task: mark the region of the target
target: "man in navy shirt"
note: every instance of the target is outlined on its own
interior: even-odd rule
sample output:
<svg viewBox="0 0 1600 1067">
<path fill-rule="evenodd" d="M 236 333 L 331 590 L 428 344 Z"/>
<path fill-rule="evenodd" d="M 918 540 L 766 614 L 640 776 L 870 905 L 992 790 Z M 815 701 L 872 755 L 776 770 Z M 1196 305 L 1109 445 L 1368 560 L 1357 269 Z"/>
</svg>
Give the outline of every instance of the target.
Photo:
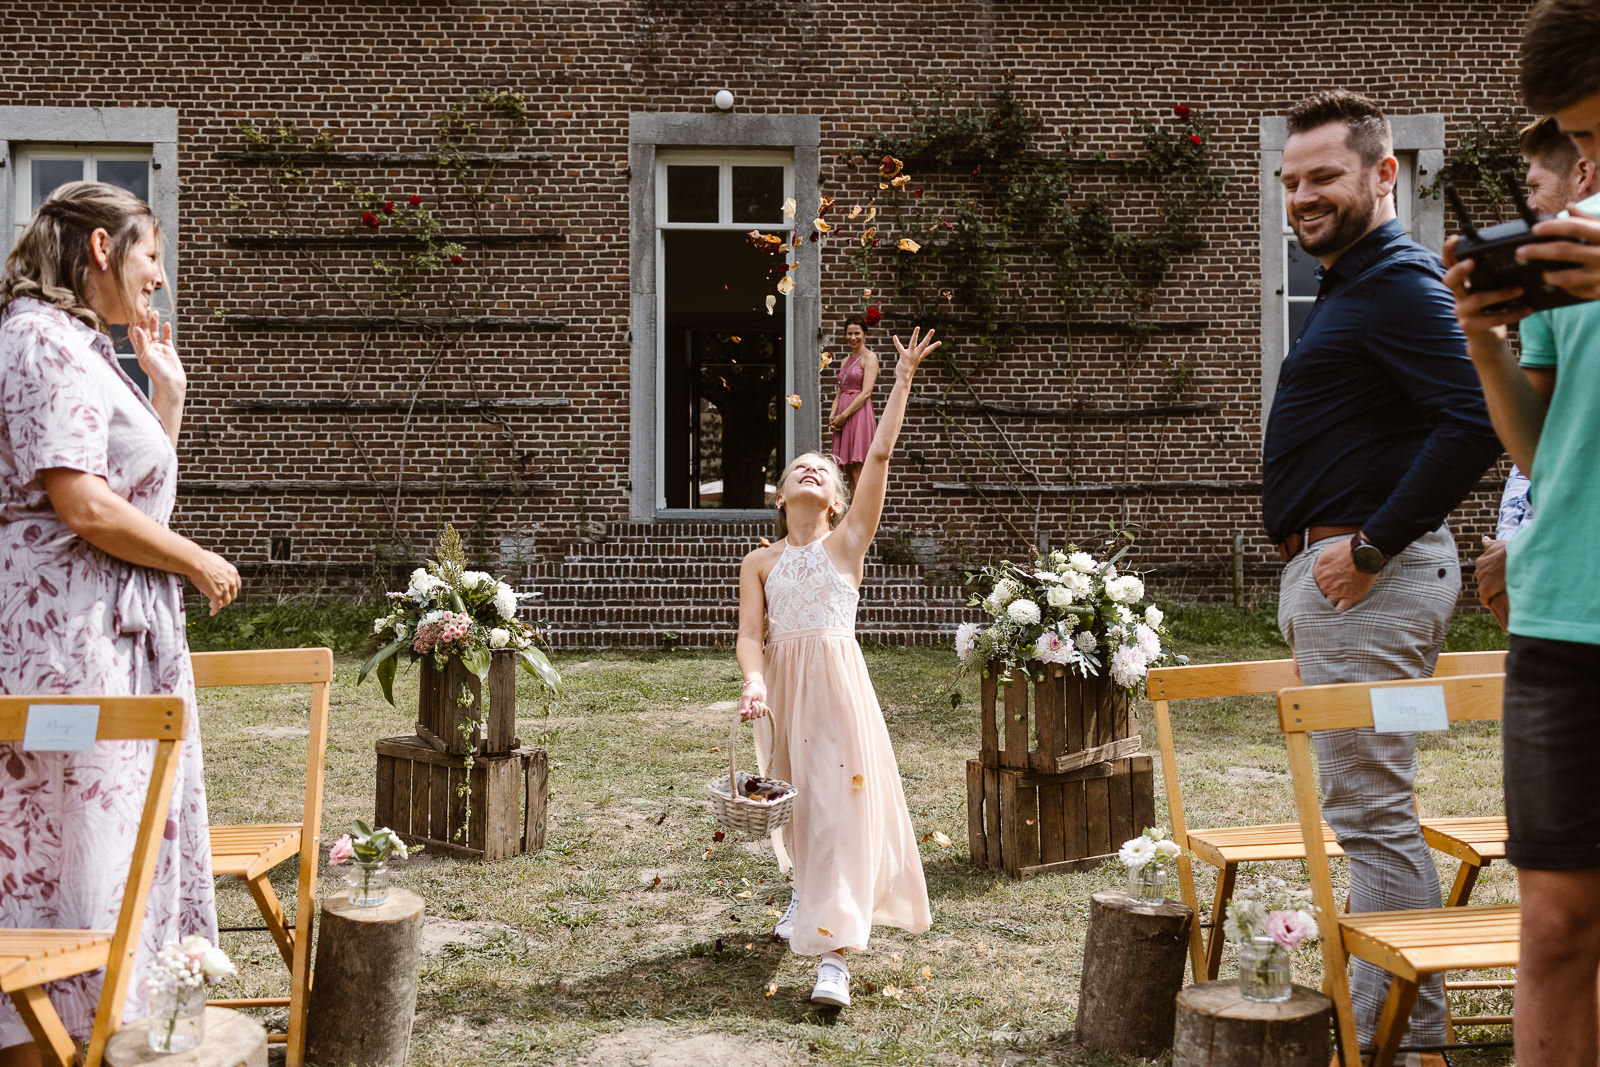
<svg viewBox="0 0 1600 1067">
<path fill-rule="evenodd" d="M 1431 675 L 1460 592 L 1457 546 L 1443 521 L 1500 454 L 1438 256 L 1408 238 L 1397 219 L 1393 193 L 1397 171 L 1388 121 L 1372 100 L 1343 91 L 1316 94 L 1290 110 L 1281 176 L 1288 219 L 1302 249 L 1321 260 L 1317 301 L 1283 363 L 1265 435 L 1263 455 L 1263 522 L 1286 565 L 1281 579 L 1279 621 L 1306 684 L 1383 680 Z M 1438 879 L 1413 806 L 1415 734 L 1378 734 L 1368 729 L 1316 733 L 1324 813 L 1350 860 L 1352 912 L 1440 906 Z M 1384 972 L 1356 960 L 1350 988 L 1361 1042 L 1369 1043 L 1388 988 Z M 1441 980 L 1437 977 L 1420 988 L 1407 1043 L 1436 1046 L 1446 1041 L 1446 1010 Z"/>
</svg>

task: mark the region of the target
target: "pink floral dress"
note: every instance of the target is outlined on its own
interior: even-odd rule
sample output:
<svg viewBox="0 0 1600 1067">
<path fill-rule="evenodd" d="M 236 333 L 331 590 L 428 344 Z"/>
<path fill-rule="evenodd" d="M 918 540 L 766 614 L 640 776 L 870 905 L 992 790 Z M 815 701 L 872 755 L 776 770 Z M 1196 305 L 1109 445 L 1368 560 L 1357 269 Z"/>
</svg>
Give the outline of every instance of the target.
<svg viewBox="0 0 1600 1067">
<path fill-rule="evenodd" d="M 49 304 L 24 297 L 13 301 L 0 325 L 0 690 L 8 694 L 182 694 L 187 700 L 189 725 L 136 960 L 125 1019 L 144 1016 L 146 970 L 167 940 L 195 933 L 216 940 L 216 920 L 202 761 L 179 575 L 123 563 L 79 539 L 54 514 L 38 472 L 63 467 L 103 476 L 113 491 L 165 526 L 176 501 L 177 454 L 153 408 L 120 368 L 108 338 Z M 0 928 L 114 928 L 153 759 L 152 742 L 103 743 L 87 753 L 33 753 L 0 742 Z M 70 1032 L 85 1040 L 91 1028 L 102 981 L 99 973 L 53 984 L 49 993 Z M 0 1048 L 32 1040 L 6 997 L 0 997 Z"/>
</svg>

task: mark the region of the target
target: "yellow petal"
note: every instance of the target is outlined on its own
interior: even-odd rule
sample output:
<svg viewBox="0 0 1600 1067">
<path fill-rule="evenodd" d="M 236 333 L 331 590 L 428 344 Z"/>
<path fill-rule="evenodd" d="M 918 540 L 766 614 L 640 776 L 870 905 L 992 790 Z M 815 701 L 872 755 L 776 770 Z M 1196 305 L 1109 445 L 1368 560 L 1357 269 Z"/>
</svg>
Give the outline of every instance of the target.
<svg viewBox="0 0 1600 1067">
<path fill-rule="evenodd" d="M 752 895 L 751 891 L 747 890 L 738 894 L 738 898 L 743 899 L 749 899 Z"/>
<path fill-rule="evenodd" d="M 802 397 L 798 394 L 790 394 L 785 398 L 792 408 L 798 410 L 802 407 Z"/>
<path fill-rule="evenodd" d="M 851 210 L 848 217 L 853 220 L 862 214 L 863 208 L 859 205 L 854 205 Z"/>
<path fill-rule="evenodd" d="M 710 858 L 714 853 L 714 848 L 710 847 L 707 847 L 703 855 L 703 858 Z"/>
<path fill-rule="evenodd" d="M 825 369 L 830 365 L 833 360 L 832 354 L 828 352 L 823 352 L 820 357 L 819 369 Z"/>
<path fill-rule="evenodd" d="M 793 292 L 795 285 L 792 275 L 787 274 L 777 282 L 776 288 L 778 293 L 786 296 Z"/>
<path fill-rule="evenodd" d="M 897 953 L 893 953 L 890 957 L 891 963 L 897 964 L 901 962 L 901 956 Z"/>
<path fill-rule="evenodd" d="M 742 339 L 740 335 L 730 335 L 731 342 L 736 344 L 741 343 Z"/>
<path fill-rule="evenodd" d="M 776 300 L 776 296 L 772 294 L 768 294 L 765 299 L 765 306 L 766 312 L 770 317 L 774 312 Z"/>
<path fill-rule="evenodd" d="M 941 847 L 947 848 L 951 846 L 951 839 L 941 831 L 935 831 L 933 835 L 935 842 Z"/>
<path fill-rule="evenodd" d="M 826 928 L 818 927 L 817 930 L 818 934 L 827 938 L 831 938 L 834 936 L 832 932 Z"/>
<path fill-rule="evenodd" d="M 915 253 L 920 250 L 920 244 L 910 238 L 902 238 L 897 242 L 897 246 L 900 250 L 912 253 Z"/>
<path fill-rule="evenodd" d="M 771 543 L 769 539 L 765 537 L 760 537 L 758 540 L 761 547 L 770 547 Z"/>
<path fill-rule="evenodd" d="M 870 299 L 874 290 L 870 288 L 866 288 L 862 290 L 862 299 Z"/>
<path fill-rule="evenodd" d="M 882 991 L 884 996 L 896 999 L 900 998 L 902 994 L 898 987 L 891 985 L 886 985 Z"/>
<path fill-rule="evenodd" d="M 980 953 L 985 953 L 988 951 L 988 947 L 984 942 L 979 942 L 976 947 L 977 951 Z"/>
<path fill-rule="evenodd" d="M 930 980 L 932 975 L 931 966 L 924 965 L 920 972 L 924 980 Z"/>
<path fill-rule="evenodd" d="M 851 783 L 853 792 L 861 792 L 864 788 L 864 778 L 862 774 L 857 774 L 852 777 Z"/>
<path fill-rule="evenodd" d="M 890 184 L 895 187 L 903 187 L 910 179 L 910 175 L 903 174 L 891 179 Z"/>
<path fill-rule="evenodd" d="M 870 222 L 874 219 L 878 209 L 874 206 L 869 208 L 869 210 L 864 221 Z"/>
<path fill-rule="evenodd" d="M 777 983 L 774 981 L 769 984 L 765 992 L 765 998 L 772 998 L 775 994 L 777 990 Z"/>
<path fill-rule="evenodd" d="M 792 198 L 786 198 L 783 203 L 782 208 L 785 219 L 793 219 L 796 211 L 796 201 Z"/>
<path fill-rule="evenodd" d="M 813 223 L 815 229 L 819 232 L 825 233 L 830 231 L 832 228 L 831 224 L 821 217 L 816 217 Z"/>
<path fill-rule="evenodd" d="M 828 197 L 823 197 L 820 201 L 818 212 L 819 215 L 824 214 L 833 207 L 835 202 L 834 198 Z"/>
</svg>

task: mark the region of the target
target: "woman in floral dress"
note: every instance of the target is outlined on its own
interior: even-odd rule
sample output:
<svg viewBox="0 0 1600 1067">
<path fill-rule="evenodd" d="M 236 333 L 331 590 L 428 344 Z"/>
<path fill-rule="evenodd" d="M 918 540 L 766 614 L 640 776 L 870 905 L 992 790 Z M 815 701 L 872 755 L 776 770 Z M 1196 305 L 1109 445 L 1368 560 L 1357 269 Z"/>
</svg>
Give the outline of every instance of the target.
<svg viewBox="0 0 1600 1067">
<path fill-rule="evenodd" d="M 206 803 L 183 606 L 183 578 L 191 579 L 216 613 L 236 596 L 240 578 L 231 563 L 167 529 L 176 493 L 176 451 L 186 383 L 180 359 L 149 300 L 163 284 L 160 225 L 144 202 L 110 185 L 77 181 L 60 187 L 38 210 L 7 259 L 0 289 L 0 690 L 8 694 L 179 694 L 186 698 L 189 725 L 138 950 L 125 1019 L 144 1015 L 144 973 L 165 941 L 193 933 L 217 938 Z M 90 753 L 36 753 L 0 743 L 0 928 L 113 928 L 154 756 L 151 742 L 98 744 Z M 99 974 L 53 983 L 49 994 L 70 1033 L 83 1040 L 91 1028 L 102 982 Z M 0 1067 L 39 1062 L 29 1034 L 7 999 L 0 996 Z M 146 398 L 121 369 L 105 328 L 125 324 L 154 394 Z"/>
</svg>

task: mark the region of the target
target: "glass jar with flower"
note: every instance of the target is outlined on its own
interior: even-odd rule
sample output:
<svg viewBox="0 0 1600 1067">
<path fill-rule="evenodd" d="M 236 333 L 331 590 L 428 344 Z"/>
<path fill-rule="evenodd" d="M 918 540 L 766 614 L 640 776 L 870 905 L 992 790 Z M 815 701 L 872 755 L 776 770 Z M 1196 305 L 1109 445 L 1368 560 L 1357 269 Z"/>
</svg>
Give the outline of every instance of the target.
<svg viewBox="0 0 1600 1067">
<path fill-rule="evenodd" d="M 1317 922 L 1310 910 L 1310 893 L 1309 889 L 1291 890 L 1283 880 L 1274 876 L 1266 876 L 1239 887 L 1226 908 L 1225 935 L 1237 948 L 1239 992 L 1243 999 L 1260 1002 L 1279 1002 L 1288 1000 L 1292 994 L 1291 954 L 1303 944 L 1316 939 L 1318 934 Z"/>
<path fill-rule="evenodd" d="M 340 837 L 330 849 L 329 864 L 334 867 L 348 862 L 352 864 L 346 875 L 351 905 L 362 907 L 373 907 L 383 904 L 387 897 L 390 874 L 388 863 L 391 856 L 407 860 L 409 853 L 406 845 L 393 831 L 386 827 L 374 830 L 360 820 L 356 820 L 348 833 Z"/>
<path fill-rule="evenodd" d="M 147 1044 L 152 1051 L 163 1054 L 182 1052 L 196 1047 L 204 1038 L 207 987 L 235 974 L 237 970 L 226 955 L 201 935 L 192 935 L 181 940 L 169 941 L 158 954 L 149 972 L 147 987 L 149 994 Z"/>
<path fill-rule="evenodd" d="M 1138 902 L 1159 904 L 1165 900 L 1168 874 L 1165 863 L 1178 855 L 1180 847 L 1156 828 L 1147 828 L 1142 835 L 1124 842 L 1117 857 L 1128 871 L 1128 895 Z"/>
</svg>

